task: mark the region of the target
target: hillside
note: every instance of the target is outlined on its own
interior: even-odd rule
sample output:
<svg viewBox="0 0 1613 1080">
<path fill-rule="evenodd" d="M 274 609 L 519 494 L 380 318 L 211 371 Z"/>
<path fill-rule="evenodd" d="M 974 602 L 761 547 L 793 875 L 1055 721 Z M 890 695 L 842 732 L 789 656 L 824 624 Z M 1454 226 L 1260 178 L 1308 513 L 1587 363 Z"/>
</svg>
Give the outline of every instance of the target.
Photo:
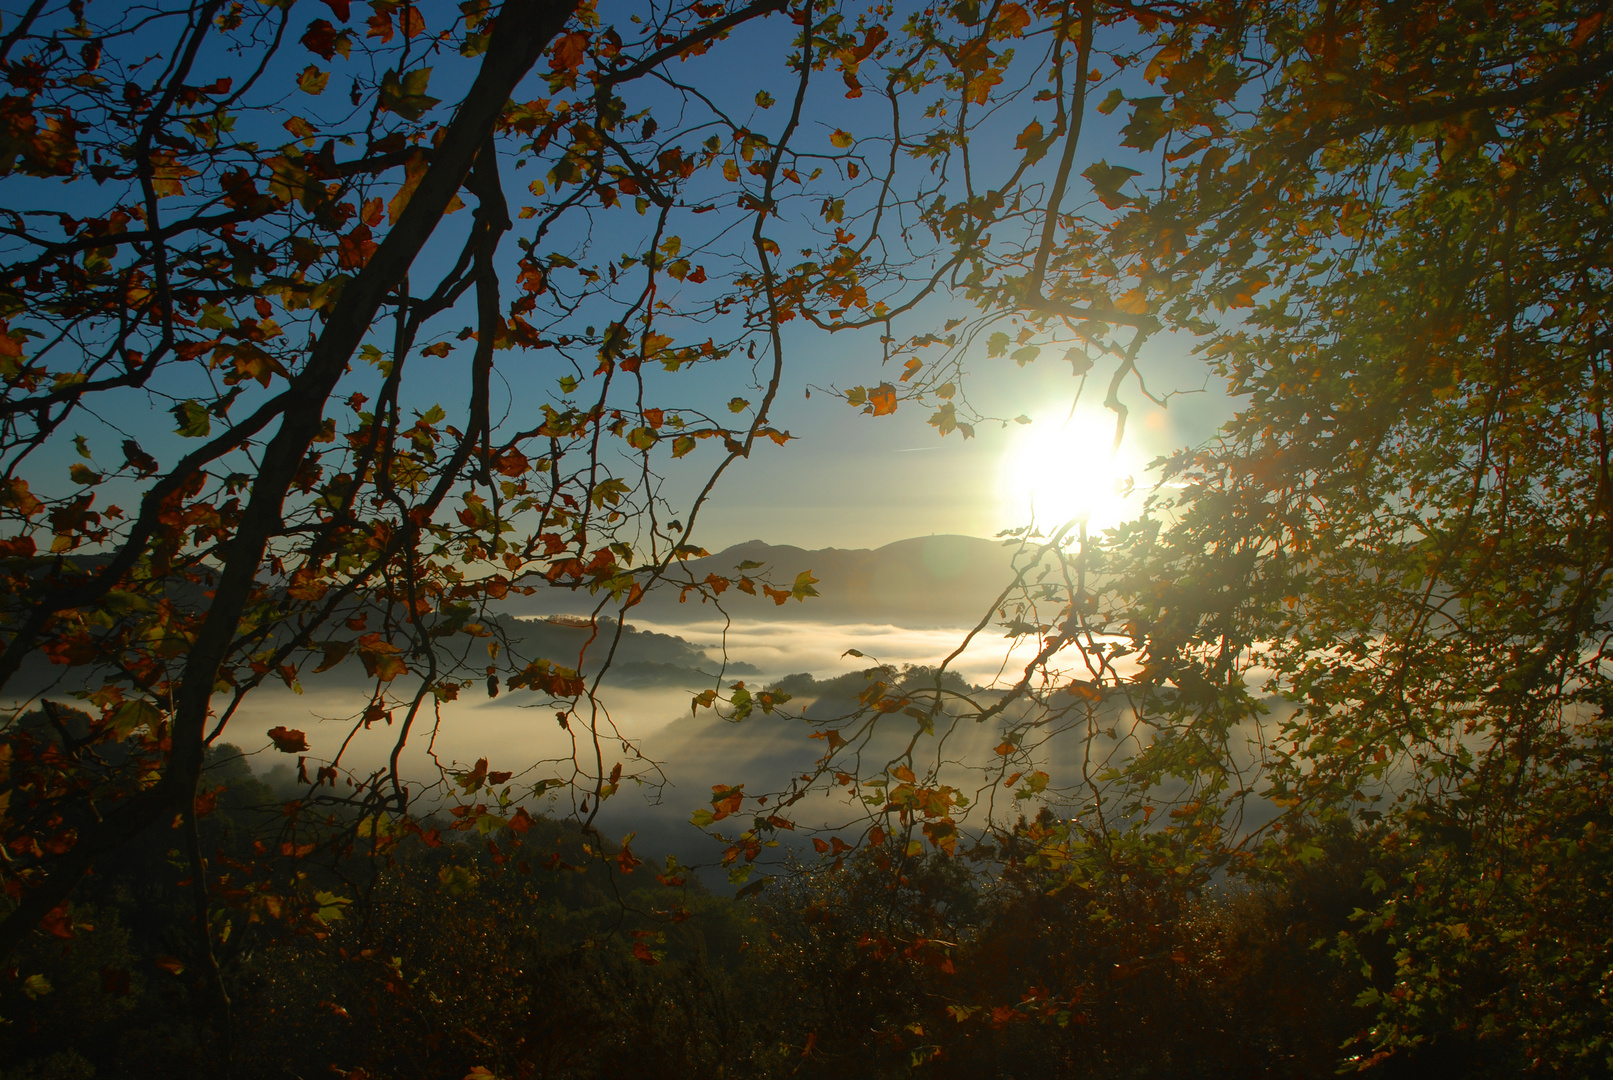
<svg viewBox="0 0 1613 1080">
<path fill-rule="evenodd" d="M 810 571 L 817 580 L 818 597 L 777 605 L 764 596 L 751 597 L 731 588 L 722 597 L 723 610 L 734 617 L 835 622 L 874 622 L 910 626 L 957 626 L 975 623 L 993 602 L 1008 579 L 1012 549 L 997 541 L 954 535 L 939 535 L 901 540 L 876 549 L 806 549 L 751 540 L 706 557 L 690 560 L 672 580 L 702 581 L 710 574 L 733 577 L 742 562 L 760 563 L 763 567 L 746 572 L 786 586 L 802 571 Z M 681 603 L 678 589 L 669 584 L 651 592 L 631 616 L 657 622 L 685 622 L 715 618 L 719 613 L 693 593 Z M 507 611 L 521 615 L 577 612 L 590 603 L 589 594 L 549 589 L 532 597 L 512 598 Z"/>
</svg>

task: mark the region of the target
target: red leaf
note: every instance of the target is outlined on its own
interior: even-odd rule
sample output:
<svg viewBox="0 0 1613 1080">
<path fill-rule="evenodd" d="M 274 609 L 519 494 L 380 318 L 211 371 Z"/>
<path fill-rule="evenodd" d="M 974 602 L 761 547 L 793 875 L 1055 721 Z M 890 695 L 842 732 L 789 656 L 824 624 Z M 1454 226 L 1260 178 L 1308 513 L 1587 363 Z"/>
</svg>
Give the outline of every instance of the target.
<svg viewBox="0 0 1613 1080">
<path fill-rule="evenodd" d="M 22 536 L 8 539 L 0 540 L 0 557 L 9 558 L 24 558 L 31 557 L 36 552 L 36 544 L 31 537 Z"/>
<path fill-rule="evenodd" d="M 310 24 L 301 41 L 310 51 L 328 61 L 332 60 L 335 54 L 337 32 L 334 26 L 326 20 L 316 19 Z"/>
<path fill-rule="evenodd" d="M 277 750 L 286 753 L 299 753 L 309 750 L 309 745 L 304 731 L 277 726 L 266 733 L 275 746 Z"/>
<path fill-rule="evenodd" d="M 69 914 L 65 905 L 61 905 L 48 912 L 40 921 L 40 927 L 57 938 L 66 939 L 71 939 L 76 936 L 71 926 Z"/>
</svg>

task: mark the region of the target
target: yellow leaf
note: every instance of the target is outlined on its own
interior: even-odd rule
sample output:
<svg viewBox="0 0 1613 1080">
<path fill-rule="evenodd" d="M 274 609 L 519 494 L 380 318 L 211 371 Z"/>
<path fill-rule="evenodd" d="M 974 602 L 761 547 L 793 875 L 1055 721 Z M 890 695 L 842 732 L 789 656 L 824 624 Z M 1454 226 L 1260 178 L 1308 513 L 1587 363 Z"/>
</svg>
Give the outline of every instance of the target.
<svg viewBox="0 0 1613 1080">
<path fill-rule="evenodd" d="M 841 129 L 836 129 L 832 134 L 830 140 L 833 145 L 838 148 L 845 148 L 850 146 L 853 141 L 853 136 L 849 133 Z"/>
<path fill-rule="evenodd" d="M 427 169 L 427 163 L 423 153 L 416 151 L 409 158 L 405 164 L 405 179 L 394 196 L 388 204 L 389 223 L 395 224 L 401 215 L 413 193 L 417 188 Z"/>
<path fill-rule="evenodd" d="M 99 473 L 82 464 L 76 463 L 70 466 L 70 474 L 73 481 L 81 485 L 92 486 L 101 483 L 104 477 Z"/>
<path fill-rule="evenodd" d="M 297 76 L 297 82 L 300 89 L 311 95 L 317 96 L 323 92 L 329 81 L 329 74 L 322 71 L 313 65 L 309 65 Z"/>
<path fill-rule="evenodd" d="M 1168 75 L 1171 68 L 1181 57 L 1181 50 L 1174 46 L 1168 46 L 1159 51 L 1146 67 L 1144 77 L 1149 83 L 1153 83 L 1160 75 Z"/>
<path fill-rule="evenodd" d="M 1134 315 L 1144 315 L 1148 313 L 1149 307 L 1145 293 L 1139 289 L 1132 289 L 1127 292 L 1117 299 L 1115 303 L 1116 309 L 1121 312 Z"/>
<path fill-rule="evenodd" d="M 184 194 L 183 180 L 198 175 L 197 171 L 179 163 L 172 152 L 163 151 L 151 154 L 153 186 L 155 192 L 158 197 L 180 196 Z"/>
</svg>

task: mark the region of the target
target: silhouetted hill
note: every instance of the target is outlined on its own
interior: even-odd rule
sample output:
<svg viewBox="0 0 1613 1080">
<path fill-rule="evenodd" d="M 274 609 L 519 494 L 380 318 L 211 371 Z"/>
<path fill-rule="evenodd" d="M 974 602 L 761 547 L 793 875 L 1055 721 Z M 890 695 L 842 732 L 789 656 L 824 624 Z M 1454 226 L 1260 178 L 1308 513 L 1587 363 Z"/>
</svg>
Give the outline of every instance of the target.
<svg viewBox="0 0 1613 1080">
<path fill-rule="evenodd" d="M 972 624 L 988 609 L 1009 579 L 1010 548 L 997 541 L 947 534 L 901 540 L 876 549 L 805 549 L 750 540 L 707 557 L 689 560 L 672 580 L 702 581 L 710 574 L 733 578 L 742 562 L 761 563 L 763 568 L 745 571 L 753 577 L 764 576 L 778 587 L 789 587 L 800 572 L 810 571 L 817 580 L 818 597 L 778 605 L 764 595 L 748 596 L 731 587 L 721 598 L 724 610 L 735 617 L 845 622 L 874 622 L 913 626 L 952 626 Z M 681 603 L 678 589 L 669 583 L 652 592 L 628 617 L 661 622 L 695 621 L 718 617 L 718 612 L 693 592 Z M 518 614 L 575 612 L 588 603 L 588 595 L 556 590 L 513 600 L 509 610 Z"/>
</svg>

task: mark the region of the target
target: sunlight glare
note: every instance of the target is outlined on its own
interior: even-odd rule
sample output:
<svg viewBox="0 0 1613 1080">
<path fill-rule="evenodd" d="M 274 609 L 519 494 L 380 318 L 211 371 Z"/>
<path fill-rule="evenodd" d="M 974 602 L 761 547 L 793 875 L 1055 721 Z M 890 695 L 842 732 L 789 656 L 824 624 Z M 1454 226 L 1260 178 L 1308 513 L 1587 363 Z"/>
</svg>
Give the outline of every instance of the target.
<svg viewBox="0 0 1613 1080">
<path fill-rule="evenodd" d="M 1073 416 L 1040 417 L 1018 431 L 1003 457 L 1001 485 L 1004 517 L 1015 527 L 1033 522 L 1044 533 L 1055 530 L 1067 521 L 1085 519 L 1091 533 L 1111 528 L 1125 519 L 1136 500 L 1131 489 L 1141 471 L 1140 462 L 1126 444 L 1113 452 L 1114 416 L 1110 414 L 1077 413 Z"/>
</svg>

